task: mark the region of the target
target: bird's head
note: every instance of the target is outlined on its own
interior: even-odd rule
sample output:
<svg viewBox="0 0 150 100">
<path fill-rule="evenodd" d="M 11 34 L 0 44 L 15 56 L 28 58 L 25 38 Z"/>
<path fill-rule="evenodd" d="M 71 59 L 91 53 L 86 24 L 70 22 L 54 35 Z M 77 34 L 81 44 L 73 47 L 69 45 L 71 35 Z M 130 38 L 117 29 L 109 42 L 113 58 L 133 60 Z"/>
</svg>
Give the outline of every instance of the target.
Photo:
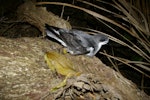
<svg viewBox="0 0 150 100">
<path fill-rule="evenodd" d="M 104 45 L 108 43 L 109 41 L 109 40 L 108 36 L 101 34 L 96 34 L 98 35 L 94 35 L 93 40 L 94 40 L 93 44 L 94 42 L 93 47 L 86 48 L 89 50 L 87 51 L 91 51 L 86 55 L 90 56 L 94 56 L 101 48 L 103 44 Z"/>
<path fill-rule="evenodd" d="M 95 41 L 99 43 L 98 44 L 102 46 L 103 45 L 107 44 L 109 41 L 109 40 L 108 36 L 102 34 L 98 34 L 93 37 L 95 37 Z"/>
</svg>

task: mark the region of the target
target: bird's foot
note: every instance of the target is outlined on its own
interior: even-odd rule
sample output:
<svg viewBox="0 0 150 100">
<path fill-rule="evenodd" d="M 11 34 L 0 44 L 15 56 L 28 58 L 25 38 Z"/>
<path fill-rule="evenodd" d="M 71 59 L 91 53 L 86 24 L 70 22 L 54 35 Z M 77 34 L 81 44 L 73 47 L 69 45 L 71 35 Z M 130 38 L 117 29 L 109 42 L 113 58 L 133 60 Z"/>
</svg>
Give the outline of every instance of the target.
<svg viewBox="0 0 150 100">
<path fill-rule="evenodd" d="M 68 52 L 66 48 L 63 48 L 62 52 L 63 54 L 67 54 Z"/>
</svg>

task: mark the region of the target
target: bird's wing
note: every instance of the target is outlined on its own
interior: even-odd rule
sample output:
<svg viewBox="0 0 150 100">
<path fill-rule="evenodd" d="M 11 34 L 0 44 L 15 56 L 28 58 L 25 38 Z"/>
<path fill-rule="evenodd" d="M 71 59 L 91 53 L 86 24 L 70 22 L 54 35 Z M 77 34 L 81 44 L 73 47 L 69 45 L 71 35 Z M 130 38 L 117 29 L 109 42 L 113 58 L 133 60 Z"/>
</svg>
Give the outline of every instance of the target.
<svg viewBox="0 0 150 100">
<path fill-rule="evenodd" d="M 94 51 L 96 46 L 96 42 L 94 41 L 95 39 L 93 36 L 93 35 L 88 34 L 82 31 L 77 30 L 73 30 L 73 33 L 77 35 L 76 36 L 77 38 L 83 40 L 79 42 L 82 42 L 79 44 L 83 44 L 82 45 L 86 50 L 85 49 L 86 53 L 84 54 L 89 54 L 89 56 L 93 56 L 93 51 Z"/>
<path fill-rule="evenodd" d="M 81 38 L 80 38 L 76 35 L 72 33 L 68 32 L 70 33 L 60 33 L 60 38 L 65 42 L 67 42 L 65 43 L 69 46 L 75 47 L 76 46 L 81 46 L 80 43 L 81 45 L 80 41 L 81 43 Z"/>
<path fill-rule="evenodd" d="M 66 43 L 68 48 L 77 53 L 77 51 L 79 51 L 78 54 L 85 54 L 89 52 L 86 50 L 86 46 L 84 44 L 83 46 L 83 41 L 85 41 L 83 37 L 80 36 L 80 34 L 72 32 L 73 31 L 68 31 L 70 32 L 62 33 L 60 31 L 60 38 Z"/>
</svg>

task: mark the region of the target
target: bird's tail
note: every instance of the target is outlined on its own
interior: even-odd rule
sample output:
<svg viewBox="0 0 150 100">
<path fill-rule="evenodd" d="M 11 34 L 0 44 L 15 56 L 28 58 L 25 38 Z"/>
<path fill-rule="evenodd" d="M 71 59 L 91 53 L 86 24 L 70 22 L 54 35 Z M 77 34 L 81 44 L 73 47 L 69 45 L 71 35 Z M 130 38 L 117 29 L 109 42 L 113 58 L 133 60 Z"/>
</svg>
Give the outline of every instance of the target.
<svg viewBox="0 0 150 100">
<path fill-rule="evenodd" d="M 47 24 L 45 24 L 46 29 L 50 31 L 55 34 L 60 35 L 59 30 L 59 28 L 52 26 L 51 26 Z"/>
<path fill-rule="evenodd" d="M 58 37 L 60 37 L 59 28 L 51 26 L 50 26 L 47 24 L 45 24 L 46 29 L 45 32 L 46 30 L 46 35 L 49 37 L 54 39 L 61 43 L 64 47 L 65 46 L 67 45 Z"/>
</svg>

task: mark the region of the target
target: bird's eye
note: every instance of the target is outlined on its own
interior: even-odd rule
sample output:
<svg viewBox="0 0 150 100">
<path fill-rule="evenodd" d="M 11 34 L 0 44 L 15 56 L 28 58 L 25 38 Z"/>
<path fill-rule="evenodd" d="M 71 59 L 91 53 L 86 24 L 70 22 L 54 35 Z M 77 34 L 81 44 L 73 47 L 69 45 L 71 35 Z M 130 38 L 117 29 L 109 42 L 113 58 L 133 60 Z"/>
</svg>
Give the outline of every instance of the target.
<svg viewBox="0 0 150 100">
<path fill-rule="evenodd" d="M 101 36 L 100 40 L 98 41 L 103 42 L 108 40 L 108 37 L 106 36 Z"/>
<path fill-rule="evenodd" d="M 80 40 L 78 40 L 78 42 L 83 42 Z"/>
<path fill-rule="evenodd" d="M 104 38 L 100 39 L 101 42 L 106 41 L 106 40 L 107 39 Z"/>
</svg>

